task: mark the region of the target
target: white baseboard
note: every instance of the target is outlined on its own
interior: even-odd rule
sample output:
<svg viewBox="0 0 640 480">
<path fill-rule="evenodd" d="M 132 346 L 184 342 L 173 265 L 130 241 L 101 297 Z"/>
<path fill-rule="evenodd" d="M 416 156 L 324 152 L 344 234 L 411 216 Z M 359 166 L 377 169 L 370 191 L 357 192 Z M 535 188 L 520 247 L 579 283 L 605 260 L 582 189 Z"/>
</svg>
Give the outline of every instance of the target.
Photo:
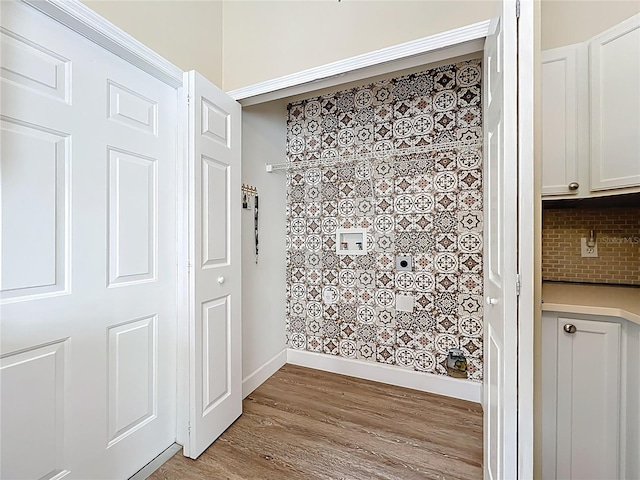
<svg viewBox="0 0 640 480">
<path fill-rule="evenodd" d="M 172 457 L 182 449 L 182 446 L 176 443 L 174 443 L 160 454 L 144 467 L 131 477 L 130 476 L 129 480 L 145 480 L 149 477 L 159 468 L 165 463 Z"/>
<path fill-rule="evenodd" d="M 242 385 L 243 399 L 257 388 L 283 366 L 287 363 L 287 349 L 284 349 L 260 367 L 243 379 Z"/>
<path fill-rule="evenodd" d="M 331 355 L 292 349 L 287 349 L 287 363 L 383 383 L 480 403 L 482 399 L 482 384 L 477 382 L 403 369 L 399 367 L 352 359 Z"/>
</svg>

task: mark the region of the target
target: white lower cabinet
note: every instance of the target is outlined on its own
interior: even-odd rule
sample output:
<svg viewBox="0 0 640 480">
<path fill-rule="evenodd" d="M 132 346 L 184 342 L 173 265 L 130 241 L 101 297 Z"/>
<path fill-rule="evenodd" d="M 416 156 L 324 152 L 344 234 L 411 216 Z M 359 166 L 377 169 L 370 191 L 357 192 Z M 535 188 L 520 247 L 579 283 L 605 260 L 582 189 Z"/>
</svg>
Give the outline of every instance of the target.
<svg viewBox="0 0 640 480">
<path fill-rule="evenodd" d="M 639 442 L 640 426 L 638 402 L 640 384 L 637 373 L 639 326 L 618 318 L 546 312 L 543 316 L 542 405 L 543 437 L 543 479 L 592 479 L 605 480 L 640 478 Z"/>
<path fill-rule="evenodd" d="M 557 477 L 583 479 L 589 478 L 610 479 L 619 478 L 618 467 L 618 454 L 620 391 L 620 324 L 559 317 L 557 325 L 558 341 L 557 398 Z M 572 325 L 576 333 L 566 332 Z"/>
</svg>

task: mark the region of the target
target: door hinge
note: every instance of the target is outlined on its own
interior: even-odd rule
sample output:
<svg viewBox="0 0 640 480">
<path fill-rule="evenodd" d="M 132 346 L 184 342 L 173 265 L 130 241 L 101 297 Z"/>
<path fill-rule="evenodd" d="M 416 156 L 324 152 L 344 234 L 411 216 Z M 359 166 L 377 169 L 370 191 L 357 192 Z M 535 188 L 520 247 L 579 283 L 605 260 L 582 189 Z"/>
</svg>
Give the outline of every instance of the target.
<svg viewBox="0 0 640 480">
<path fill-rule="evenodd" d="M 521 4 L 520 0 L 516 0 L 516 18 L 518 19 L 520 18 Z"/>
<path fill-rule="evenodd" d="M 191 433 L 191 424 L 192 423 L 188 422 L 188 434 L 190 437 Z"/>
<path fill-rule="evenodd" d="M 521 279 L 520 274 L 517 274 L 516 277 L 516 295 L 519 296 L 520 296 L 521 286 Z"/>
<path fill-rule="evenodd" d="M 186 267 L 188 272 L 190 271 L 191 267 L 191 262 L 188 260 L 186 263 Z"/>
<path fill-rule="evenodd" d="M 187 94 L 187 104 L 190 105 L 190 98 L 191 100 L 190 94 Z"/>
</svg>

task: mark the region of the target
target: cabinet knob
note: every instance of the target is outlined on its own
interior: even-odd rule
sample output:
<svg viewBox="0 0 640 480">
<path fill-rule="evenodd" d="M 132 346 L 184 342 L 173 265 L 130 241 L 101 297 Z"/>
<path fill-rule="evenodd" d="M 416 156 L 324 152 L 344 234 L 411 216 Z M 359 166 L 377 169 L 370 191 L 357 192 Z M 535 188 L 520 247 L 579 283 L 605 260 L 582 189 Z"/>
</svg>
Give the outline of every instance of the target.
<svg viewBox="0 0 640 480">
<path fill-rule="evenodd" d="M 220 277 L 219 276 L 217 280 L 218 282 L 218 283 L 222 285 L 225 281 L 225 277 L 221 276 Z"/>
<path fill-rule="evenodd" d="M 486 301 L 487 305 L 492 306 L 497 304 L 498 302 L 499 301 L 495 298 L 490 297 L 486 297 Z"/>
<path fill-rule="evenodd" d="M 571 182 L 568 186 L 569 190 L 574 191 L 578 189 L 579 187 L 579 183 L 577 182 Z"/>
<path fill-rule="evenodd" d="M 575 325 L 571 324 L 565 324 L 563 328 L 563 329 L 566 333 L 573 334 L 577 331 Z"/>
</svg>

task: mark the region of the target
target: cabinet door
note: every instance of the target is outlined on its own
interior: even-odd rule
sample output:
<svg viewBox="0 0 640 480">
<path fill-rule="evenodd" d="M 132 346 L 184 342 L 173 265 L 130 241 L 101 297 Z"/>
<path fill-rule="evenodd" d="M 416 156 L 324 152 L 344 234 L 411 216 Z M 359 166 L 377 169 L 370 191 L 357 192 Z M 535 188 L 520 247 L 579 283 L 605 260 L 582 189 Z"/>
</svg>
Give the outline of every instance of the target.
<svg viewBox="0 0 640 480">
<path fill-rule="evenodd" d="M 596 37 L 590 42 L 591 121 L 591 190 L 601 190 L 640 186 L 640 13 Z"/>
<path fill-rule="evenodd" d="M 578 107 L 577 66 L 579 44 L 542 52 L 542 195 L 558 195 L 577 194 L 579 190 L 578 177 Z"/>
<path fill-rule="evenodd" d="M 610 479 L 619 478 L 620 378 L 620 346 L 621 328 L 619 324 L 559 317 L 558 321 L 557 410 L 557 479 L 584 479 L 589 478 Z M 575 325 L 575 333 L 566 333 L 565 326 Z"/>
</svg>

